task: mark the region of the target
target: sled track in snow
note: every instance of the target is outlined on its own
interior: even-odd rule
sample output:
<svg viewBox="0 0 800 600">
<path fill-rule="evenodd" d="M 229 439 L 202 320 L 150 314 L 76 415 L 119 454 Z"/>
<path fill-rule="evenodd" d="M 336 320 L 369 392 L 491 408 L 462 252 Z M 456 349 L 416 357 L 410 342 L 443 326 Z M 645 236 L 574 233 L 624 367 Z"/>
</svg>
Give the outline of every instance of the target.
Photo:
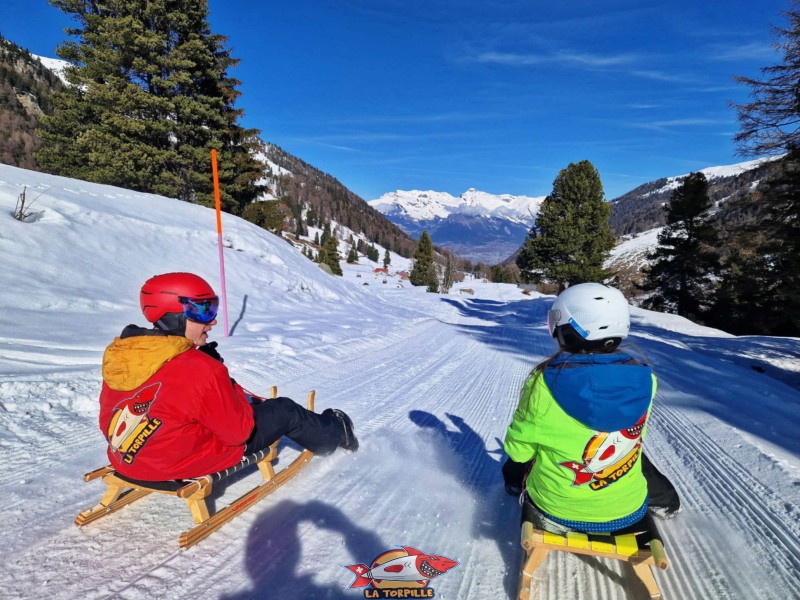
<svg viewBox="0 0 800 600">
<path fill-rule="evenodd" d="M 688 470 L 679 472 L 693 474 L 696 479 L 675 481 L 684 496 L 684 515 L 691 513 L 696 505 L 717 507 L 710 521 L 719 520 L 724 530 L 736 533 L 741 538 L 739 547 L 722 547 L 709 543 L 701 528 L 688 527 L 688 539 L 666 546 L 672 557 L 672 574 L 667 574 L 671 598 L 767 598 L 769 593 L 769 580 L 783 579 L 782 589 L 791 589 L 795 597 L 800 597 L 800 543 L 797 539 L 796 522 L 785 502 L 764 486 L 744 467 L 684 414 L 661 403 L 657 406 L 654 430 L 671 443 L 679 461 L 688 465 Z M 668 521 L 661 529 L 669 541 L 673 536 Z M 686 588 L 685 581 L 693 582 L 690 590 Z M 743 558 L 740 554 L 743 550 L 751 555 Z M 703 501 L 703 496 L 710 498 L 711 502 Z"/>
</svg>

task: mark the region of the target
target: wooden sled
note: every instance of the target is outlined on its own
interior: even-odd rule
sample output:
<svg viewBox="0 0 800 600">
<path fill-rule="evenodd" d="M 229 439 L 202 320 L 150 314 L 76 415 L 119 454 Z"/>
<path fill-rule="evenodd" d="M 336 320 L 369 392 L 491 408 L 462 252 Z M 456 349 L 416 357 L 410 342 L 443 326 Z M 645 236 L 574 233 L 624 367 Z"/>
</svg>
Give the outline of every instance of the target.
<svg viewBox="0 0 800 600">
<path fill-rule="evenodd" d="M 636 574 L 648 591 L 651 600 L 664 600 L 650 567 L 666 569 L 668 564 L 663 544 L 652 516 L 649 514 L 636 525 L 611 535 L 586 534 L 577 532 L 569 532 L 563 536 L 536 529 L 527 521 L 523 523 L 521 544 L 527 553 L 519 584 L 518 600 L 530 600 L 532 576 L 537 567 L 542 563 L 551 550 L 614 559 L 631 563 Z"/>
<path fill-rule="evenodd" d="M 86 482 L 101 478 L 107 487 L 100 503 L 80 513 L 75 521 L 76 525 L 83 526 L 99 519 L 151 493 L 164 494 L 181 498 L 187 503 L 196 525 L 180 534 L 179 547 L 186 548 L 199 542 L 295 476 L 313 458 L 313 453 L 304 449 L 293 462 L 276 474 L 272 463 L 277 457 L 277 441 L 267 449 L 243 458 L 241 462 L 225 470 L 196 479 L 159 482 L 146 482 L 130 479 L 119 474 L 109 465 L 85 474 L 83 478 Z M 211 494 L 214 484 L 252 464 L 256 464 L 265 481 L 249 491 L 227 506 L 210 516 L 205 499 Z M 313 390 L 308 394 L 307 409 L 313 412 L 315 394 Z M 270 398 L 277 398 L 277 387 L 272 386 Z"/>
</svg>

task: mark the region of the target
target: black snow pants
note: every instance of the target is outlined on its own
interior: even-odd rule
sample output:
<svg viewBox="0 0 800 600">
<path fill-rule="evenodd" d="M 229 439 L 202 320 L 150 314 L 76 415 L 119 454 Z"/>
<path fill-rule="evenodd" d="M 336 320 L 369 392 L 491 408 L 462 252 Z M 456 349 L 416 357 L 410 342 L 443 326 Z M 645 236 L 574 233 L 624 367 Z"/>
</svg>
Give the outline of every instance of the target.
<svg viewBox="0 0 800 600">
<path fill-rule="evenodd" d="M 670 512 L 676 512 L 680 507 L 680 498 L 675 488 L 668 478 L 664 475 L 653 465 L 644 452 L 641 453 L 642 464 L 642 472 L 647 482 L 649 501 L 649 506 L 654 507 L 665 507 Z"/>
<path fill-rule="evenodd" d="M 342 424 L 331 409 L 327 409 L 320 414 L 309 411 L 289 398 L 285 397 L 272 398 L 252 405 L 255 423 L 254 429 L 246 445 L 245 455 L 252 454 L 266 448 L 284 435 L 304 448 L 320 455 L 332 454 L 343 440 L 344 432 Z"/>
</svg>

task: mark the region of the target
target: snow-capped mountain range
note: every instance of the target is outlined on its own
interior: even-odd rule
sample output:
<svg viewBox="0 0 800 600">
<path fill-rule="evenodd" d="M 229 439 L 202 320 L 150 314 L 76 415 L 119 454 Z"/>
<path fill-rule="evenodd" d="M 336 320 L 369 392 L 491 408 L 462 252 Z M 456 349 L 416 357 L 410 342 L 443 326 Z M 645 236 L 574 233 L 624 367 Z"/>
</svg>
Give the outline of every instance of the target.
<svg viewBox="0 0 800 600">
<path fill-rule="evenodd" d="M 427 221 L 439 218 L 445 219 L 454 214 L 500 218 L 529 225 L 534 222 L 539 206 L 545 197 L 514 196 L 509 194 L 495 195 L 471 188 L 457 198 L 445 192 L 411 190 L 407 191 L 400 190 L 383 195 L 379 198 L 368 203 L 385 215 L 401 215 L 415 221 Z"/>
<path fill-rule="evenodd" d="M 495 195 L 470 188 L 457 198 L 446 192 L 411 190 L 388 193 L 368 203 L 415 238 L 424 230 L 428 231 L 436 245 L 445 247 L 466 258 L 493 264 L 503 261 L 519 247 L 534 221 L 544 197 L 513 196 L 509 194 Z"/>
</svg>

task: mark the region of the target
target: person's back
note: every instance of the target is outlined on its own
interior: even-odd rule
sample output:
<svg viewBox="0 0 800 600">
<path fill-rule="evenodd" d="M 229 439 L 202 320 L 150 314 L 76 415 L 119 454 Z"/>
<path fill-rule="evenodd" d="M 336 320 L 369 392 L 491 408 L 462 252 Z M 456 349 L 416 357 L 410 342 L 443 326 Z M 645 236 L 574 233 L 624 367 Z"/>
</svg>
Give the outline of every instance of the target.
<svg viewBox="0 0 800 600">
<path fill-rule="evenodd" d="M 320 414 L 309 411 L 289 398 L 280 397 L 264 401 L 246 392 L 231 379 L 214 342 L 208 344 L 208 335 L 215 324 L 219 300 L 208 282 L 195 274 L 179 272 L 156 275 L 145 282 L 140 291 L 140 304 L 144 317 L 155 326 L 150 330 L 130 324 L 107 348 L 103 358 L 103 385 L 100 397 L 99 425 L 108 444 L 108 455 L 112 465 L 122 476 L 145 481 L 159 481 L 203 476 L 235 465 L 243 456 L 262 451 L 284 436 L 318 455 L 330 454 L 337 448 L 355 452 L 359 446 L 351 418 L 339 409 L 327 409 Z"/>
<path fill-rule="evenodd" d="M 109 442 L 108 455 L 111 463 L 122 475 L 136 479 L 152 481 L 197 477 L 230 467 L 242 458 L 246 442 L 253 428 L 253 411 L 242 394 L 232 384 L 226 366 L 195 348 L 186 338 L 130 326 L 106 349 L 103 366 L 103 386 L 100 397 L 100 425 Z"/>
<path fill-rule="evenodd" d="M 638 458 L 648 411 L 655 385 L 651 370 L 621 351 L 610 354 L 561 354 L 538 369 L 525 385 L 517 412 L 506 436 L 505 450 L 511 458 L 523 463 L 534 458 L 527 481 L 528 494 L 535 505 L 545 513 L 564 521 L 581 523 L 572 527 L 588 530 L 597 522 L 604 531 L 609 522 L 627 518 L 641 510 L 647 496 L 647 487 Z"/>
<path fill-rule="evenodd" d="M 505 449 L 509 459 L 503 469 L 507 489 L 516 492 L 524 477 L 527 494 L 539 527 L 560 533 L 565 529 L 584 531 L 609 531 L 630 525 L 644 516 L 648 508 L 647 482 L 642 473 L 641 446 L 656 385 L 652 370 L 617 348 L 629 332 L 628 304 L 619 291 L 600 284 L 581 284 L 569 288 L 560 295 L 549 314 L 548 324 L 559 345 L 560 352 L 535 369 L 523 388 L 518 406 L 506 436 Z"/>
</svg>

